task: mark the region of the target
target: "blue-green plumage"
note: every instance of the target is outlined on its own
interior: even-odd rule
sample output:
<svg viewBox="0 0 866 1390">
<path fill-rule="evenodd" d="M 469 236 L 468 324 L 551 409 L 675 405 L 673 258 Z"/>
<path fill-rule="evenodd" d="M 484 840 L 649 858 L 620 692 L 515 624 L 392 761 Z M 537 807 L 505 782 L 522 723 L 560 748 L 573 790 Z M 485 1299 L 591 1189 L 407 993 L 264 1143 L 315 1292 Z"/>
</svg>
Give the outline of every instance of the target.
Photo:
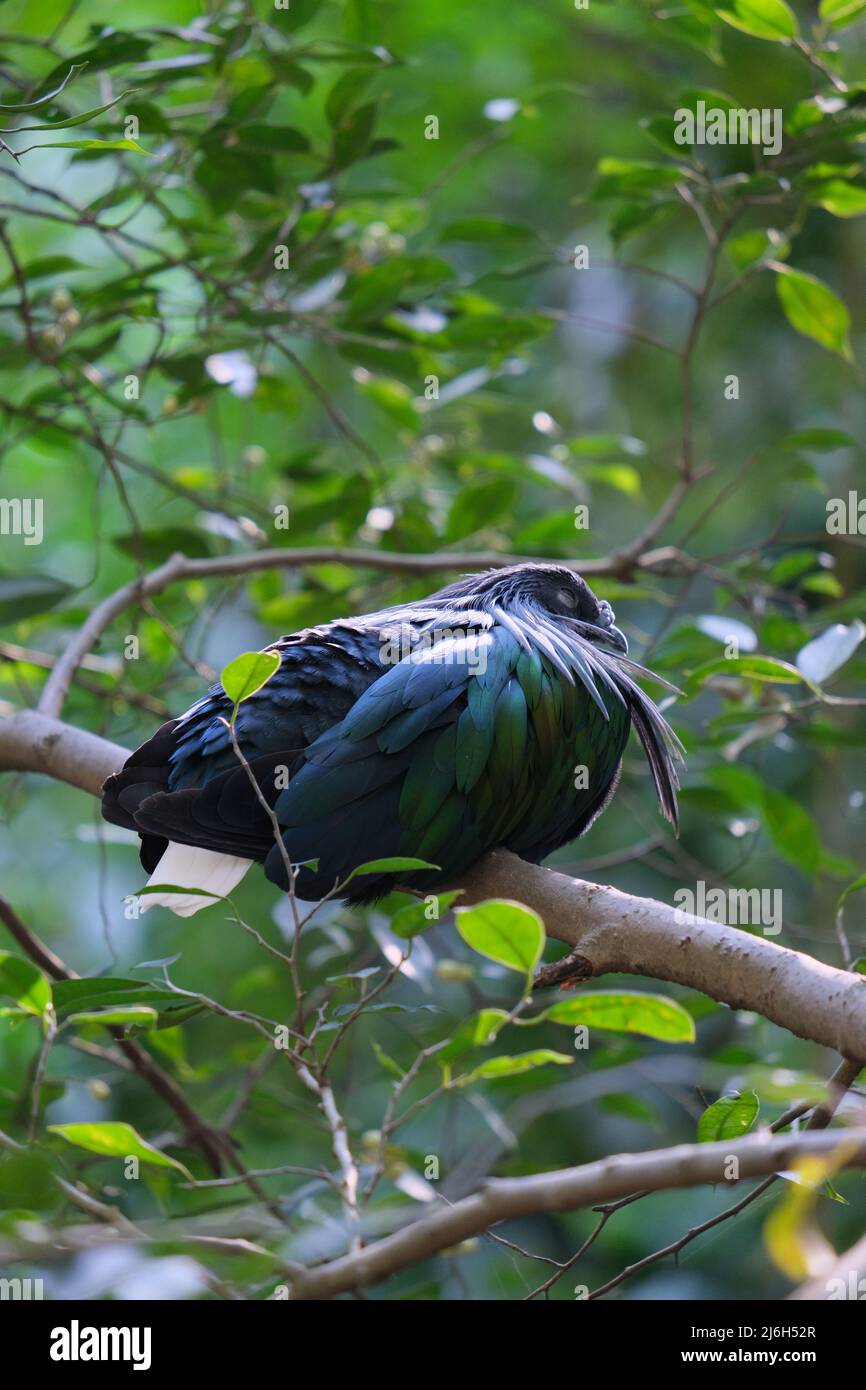
<svg viewBox="0 0 866 1390">
<path fill-rule="evenodd" d="M 330 891 L 364 861 L 399 854 L 429 860 L 440 870 L 404 874 L 406 886 L 431 889 L 459 875 L 487 849 L 504 846 L 535 862 L 584 832 L 612 795 L 631 726 L 641 737 L 664 815 L 676 824 L 676 740 L 651 700 L 639 688 L 608 604 L 599 602 L 580 578 L 562 567 L 526 564 L 459 580 L 424 601 L 297 633 L 272 644 L 283 660 L 272 681 L 241 706 L 236 723 L 237 739 L 276 818 L 292 862 L 319 861 L 299 871 L 296 891 L 310 899 Z M 231 706 L 218 686 L 186 714 L 164 726 L 105 787 L 104 812 L 108 818 L 140 830 L 144 866 L 153 869 L 169 840 L 263 862 L 269 878 L 285 887 L 284 860 L 245 770 L 239 766 L 222 720 Z M 345 896 L 363 898 L 387 892 L 394 879 L 383 875 L 353 880 Z"/>
</svg>

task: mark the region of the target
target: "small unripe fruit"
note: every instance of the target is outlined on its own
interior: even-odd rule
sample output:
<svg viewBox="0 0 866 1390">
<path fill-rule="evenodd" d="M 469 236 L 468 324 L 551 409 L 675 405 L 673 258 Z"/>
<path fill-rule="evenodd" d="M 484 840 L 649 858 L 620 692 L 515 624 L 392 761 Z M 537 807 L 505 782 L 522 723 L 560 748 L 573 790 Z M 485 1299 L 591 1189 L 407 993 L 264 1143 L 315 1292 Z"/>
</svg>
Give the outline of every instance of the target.
<svg viewBox="0 0 866 1390">
<path fill-rule="evenodd" d="M 62 312 L 70 308 L 72 301 L 72 297 L 69 291 L 63 287 L 58 287 L 52 293 L 50 299 L 51 307 L 58 312 Z"/>
</svg>

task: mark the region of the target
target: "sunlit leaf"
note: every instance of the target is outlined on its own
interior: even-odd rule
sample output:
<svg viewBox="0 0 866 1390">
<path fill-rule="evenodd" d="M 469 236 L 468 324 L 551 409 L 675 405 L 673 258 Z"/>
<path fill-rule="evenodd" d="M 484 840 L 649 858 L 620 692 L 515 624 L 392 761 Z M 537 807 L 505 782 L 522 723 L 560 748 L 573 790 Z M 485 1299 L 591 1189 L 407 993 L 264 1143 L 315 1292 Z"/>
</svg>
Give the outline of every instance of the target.
<svg viewBox="0 0 866 1390">
<path fill-rule="evenodd" d="M 543 922 L 537 913 L 517 902 L 506 900 L 490 900 L 475 906 L 455 909 L 455 921 L 461 936 L 473 949 L 502 965 L 529 975 L 540 959 L 545 939 Z"/>
<path fill-rule="evenodd" d="M 833 28 L 842 28 L 853 22 L 861 16 L 866 8 L 866 0 L 821 0 L 819 7 L 820 18 L 830 23 Z"/>
<path fill-rule="evenodd" d="M 232 660 L 221 672 L 220 681 L 230 700 L 237 705 L 250 697 L 263 687 L 277 671 L 281 664 L 280 653 L 273 651 L 244 653 Z"/>
<path fill-rule="evenodd" d="M 777 291 L 781 304 L 790 323 L 796 330 L 849 361 L 854 361 L 849 340 L 850 318 L 847 308 L 832 289 L 816 277 L 780 264 L 773 264 L 777 274 Z"/>
<path fill-rule="evenodd" d="M 74 1146 L 101 1155 L 122 1159 L 133 1157 L 151 1165 L 176 1169 L 190 1180 L 192 1176 L 183 1164 L 155 1148 L 140 1136 L 134 1128 L 126 1122 L 116 1121 L 84 1122 L 49 1125 L 47 1131 L 58 1135 Z"/>
<path fill-rule="evenodd" d="M 670 998 L 643 992 L 611 991 L 607 992 L 582 992 L 545 1010 L 542 1016 L 546 1020 L 574 1027 L 580 1025 L 613 1031 L 634 1033 L 672 1043 L 689 1043 L 696 1039 L 694 1019 L 683 1007 Z"/>
<path fill-rule="evenodd" d="M 699 1142 L 709 1142 L 740 1138 L 752 1129 L 757 1119 L 760 1108 L 760 1101 L 756 1092 L 751 1091 L 742 1095 L 724 1096 L 708 1107 L 700 1117 L 697 1130 L 697 1138 Z"/>
<path fill-rule="evenodd" d="M 498 1056 L 484 1062 L 467 1074 L 459 1078 L 458 1084 L 463 1087 L 480 1080 L 498 1079 L 522 1074 L 546 1065 L 570 1065 L 575 1061 L 573 1057 L 547 1049 L 540 1049 L 514 1056 Z"/>
<path fill-rule="evenodd" d="M 720 18 L 734 27 L 752 36 L 777 41 L 791 40 L 798 36 L 798 26 L 795 14 L 783 0 L 730 0 L 727 4 L 714 6 Z"/>
<path fill-rule="evenodd" d="M 19 1008 L 32 1015 L 43 1017 L 51 1002 L 51 988 L 49 982 L 38 968 L 31 962 L 7 952 L 0 952 L 0 994 L 13 999 Z"/>
</svg>

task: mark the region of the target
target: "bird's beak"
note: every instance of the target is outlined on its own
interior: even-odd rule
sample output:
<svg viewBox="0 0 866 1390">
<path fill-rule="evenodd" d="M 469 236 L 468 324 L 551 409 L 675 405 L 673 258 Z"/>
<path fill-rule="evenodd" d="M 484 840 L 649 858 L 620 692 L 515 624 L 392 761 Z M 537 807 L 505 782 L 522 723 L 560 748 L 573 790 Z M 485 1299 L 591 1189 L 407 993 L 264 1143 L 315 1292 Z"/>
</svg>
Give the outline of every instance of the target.
<svg viewBox="0 0 866 1390">
<path fill-rule="evenodd" d="M 622 631 L 613 625 L 609 628 L 600 630 L 601 635 L 600 640 L 615 648 L 624 655 L 628 655 L 629 648 L 627 639 Z"/>
<path fill-rule="evenodd" d="M 612 624 L 604 625 L 578 621 L 572 621 L 572 628 L 584 639 L 594 644 L 612 647 L 623 655 L 627 655 L 629 650 L 627 639 L 621 630 Z"/>
</svg>

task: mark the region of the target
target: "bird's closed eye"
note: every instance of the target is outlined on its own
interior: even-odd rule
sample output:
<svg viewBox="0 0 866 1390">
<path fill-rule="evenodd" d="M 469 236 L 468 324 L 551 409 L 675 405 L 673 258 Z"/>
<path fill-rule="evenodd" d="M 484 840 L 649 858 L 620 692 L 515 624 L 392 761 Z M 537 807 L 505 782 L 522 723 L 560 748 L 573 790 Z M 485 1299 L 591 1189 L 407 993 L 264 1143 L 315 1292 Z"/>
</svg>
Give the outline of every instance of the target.
<svg viewBox="0 0 866 1390">
<path fill-rule="evenodd" d="M 577 607 L 577 595 L 570 591 L 562 589 L 557 592 L 557 600 L 566 607 L 573 609 Z"/>
</svg>

